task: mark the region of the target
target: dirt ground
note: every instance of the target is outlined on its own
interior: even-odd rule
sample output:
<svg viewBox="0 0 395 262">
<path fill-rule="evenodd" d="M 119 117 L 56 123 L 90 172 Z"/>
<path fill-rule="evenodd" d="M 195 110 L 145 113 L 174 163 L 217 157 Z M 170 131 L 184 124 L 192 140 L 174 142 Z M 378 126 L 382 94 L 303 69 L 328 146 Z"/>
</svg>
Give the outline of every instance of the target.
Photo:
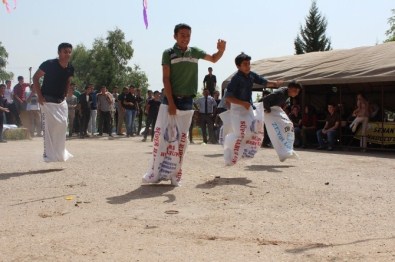
<svg viewBox="0 0 395 262">
<path fill-rule="evenodd" d="M 73 139 L 67 141 L 67 148 L 75 157 L 65 163 L 43 163 L 42 158 L 43 143 L 41 137 L 23 141 L 11 141 L 0 145 L 0 261 L 395 261 L 395 154 L 371 152 L 361 153 L 339 151 L 327 152 L 312 150 L 297 150 L 300 158 L 280 162 L 274 150 L 265 148 L 260 150 L 254 159 L 241 162 L 235 167 L 224 167 L 222 155 L 222 146 L 195 144 L 189 146 L 184 165 L 184 173 L 181 187 L 172 187 L 169 182 L 156 185 L 141 185 L 141 179 L 147 168 L 153 144 L 141 142 L 141 137 L 108 139 L 103 138 Z"/>
</svg>

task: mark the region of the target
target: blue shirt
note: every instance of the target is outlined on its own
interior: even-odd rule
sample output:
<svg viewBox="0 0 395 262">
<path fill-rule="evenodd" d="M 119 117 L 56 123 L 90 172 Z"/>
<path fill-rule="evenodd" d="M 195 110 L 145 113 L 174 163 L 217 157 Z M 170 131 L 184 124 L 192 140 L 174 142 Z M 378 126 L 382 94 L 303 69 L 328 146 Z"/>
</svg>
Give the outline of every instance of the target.
<svg viewBox="0 0 395 262">
<path fill-rule="evenodd" d="M 266 85 L 268 81 L 264 78 L 253 72 L 249 72 L 247 75 L 243 73 L 239 70 L 232 78 L 230 82 L 227 87 L 226 97 L 233 97 L 243 101 L 250 102 L 252 105 L 252 88 L 254 83 L 266 86 Z"/>
</svg>

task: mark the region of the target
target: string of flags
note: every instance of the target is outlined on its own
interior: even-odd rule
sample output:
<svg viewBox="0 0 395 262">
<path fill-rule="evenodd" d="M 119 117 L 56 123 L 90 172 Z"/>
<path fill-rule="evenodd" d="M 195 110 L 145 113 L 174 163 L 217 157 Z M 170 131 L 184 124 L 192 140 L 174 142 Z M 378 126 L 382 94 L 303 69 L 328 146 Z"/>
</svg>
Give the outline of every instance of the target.
<svg viewBox="0 0 395 262">
<path fill-rule="evenodd" d="M 11 11 L 10 5 L 8 1 L 9 0 L 2 0 L 2 2 L 5 6 L 8 13 L 12 12 Z M 16 0 L 13 0 L 14 4 L 14 8 L 12 9 L 16 9 Z"/>
<path fill-rule="evenodd" d="M 143 0 L 143 13 L 144 23 L 147 30 L 148 28 L 148 23 L 147 8 L 147 0 Z"/>
</svg>

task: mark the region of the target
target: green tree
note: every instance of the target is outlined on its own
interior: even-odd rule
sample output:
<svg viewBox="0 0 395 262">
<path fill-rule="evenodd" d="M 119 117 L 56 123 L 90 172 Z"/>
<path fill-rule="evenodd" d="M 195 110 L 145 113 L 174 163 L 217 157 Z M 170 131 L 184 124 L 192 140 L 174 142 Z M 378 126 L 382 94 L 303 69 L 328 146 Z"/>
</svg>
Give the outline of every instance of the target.
<svg viewBox="0 0 395 262">
<path fill-rule="evenodd" d="M 13 77 L 13 73 L 5 71 L 5 68 L 7 64 L 8 53 L 5 48 L 0 41 L 0 82 L 3 82 L 12 78 Z"/>
<path fill-rule="evenodd" d="M 331 43 L 330 39 L 326 37 L 327 19 L 320 14 L 315 0 L 313 0 L 309 12 L 309 14 L 306 18 L 306 23 L 304 27 L 300 26 L 300 35 L 297 36 L 294 42 L 295 50 L 295 54 L 302 54 L 317 51 L 327 51 L 331 50 Z"/>
<path fill-rule="evenodd" d="M 388 38 L 384 41 L 386 42 L 395 41 L 395 9 L 392 9 L 393 16 L 388 19 L 388 23 L 390 26 L 390 30 L 389 28 L 386 32 L 386 34 Z"/>
<path fill-rule="evenodd" d="M 72 58 L 71 60 L 75 68 L 75 82 L 80 85 L 88 83 L 92 83 L 99 87 L 103 85 L 108 87 L 110 90 L 115 86 L 121 87 L 128 86 L 131 84 L 142 88 L 144 94 L 148 87 L 148 80 L 145 73 L 141 71 L 139 67 L 135 65 L 132 67 L 128 65 L 133 56 L 134 50 L 133 50 L 131 41 L 125 41 L 125 35 L 119 28 L 114 31 L 109 31 L 108 35 L 105 39 L 101 38 L 95 39 L 91 50 L 86 49 L 83 45 L 79 45 L 74 49 Z"/>
</svg>

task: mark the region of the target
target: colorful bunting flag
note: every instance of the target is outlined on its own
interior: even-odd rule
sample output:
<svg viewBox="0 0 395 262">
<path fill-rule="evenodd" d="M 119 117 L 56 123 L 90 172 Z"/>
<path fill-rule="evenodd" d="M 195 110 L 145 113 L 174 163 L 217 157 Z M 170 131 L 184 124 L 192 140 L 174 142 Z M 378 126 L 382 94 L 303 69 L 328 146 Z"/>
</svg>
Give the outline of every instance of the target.
<svg viewBox="0 0 395 262">
<path fill-rule="evenodd" d="M 10 13 L 11 12 L 10 7 L 8 1 L 9 0 L 2 0 L 2 1 L 5 6 L 8 13 Z M 16 0 L 12 1 L 14 2 L 14 8 L 12 9 L 16 9 Z"/>
<path fill-rule="evenodd" d="M 147 30 L 148 28 L 148 24 L 147 9 L 147 0 L 143 0 L 143 11 L 144 23 L 146 27 Z"/>
</svg>

